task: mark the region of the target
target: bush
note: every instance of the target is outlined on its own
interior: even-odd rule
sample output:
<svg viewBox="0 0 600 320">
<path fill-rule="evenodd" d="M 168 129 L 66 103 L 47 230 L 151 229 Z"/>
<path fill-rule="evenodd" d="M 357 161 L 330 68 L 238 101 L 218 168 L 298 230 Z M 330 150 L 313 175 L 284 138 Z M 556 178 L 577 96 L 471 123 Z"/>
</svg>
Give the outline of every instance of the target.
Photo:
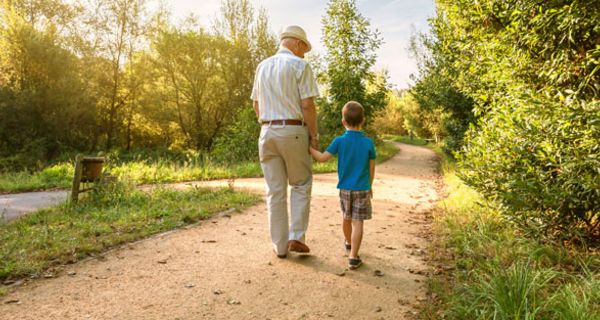
<svg viewBox="0 0 600 320">
<path fill-rule="evenodd" d="M 476 319 L 519 319 L 578 320 L 583 319 L 600 320 L 600 257 L 595 250 L 566 246 L 562 243 L 541 243 L 536 239 L 528 237 L 504 215 L 500 214 L 495 202 L 488 201 L 473 189 L 465 185 L 455 174 L 452 159 L 442 154 L 442 169 L 448 195 L 438 206 L 439 213 L 434 220 L 433 228 L 434 234 L 433 246 L 430 250 L 432 264 L 452 270 L 430 278 L 429 285 L 434 302 L 423 305 L 421 319 L 449 319 L 453 320 Z"/>
<path fill-rule="evenodd" d="M 72 180 L 74 173 L 74 166 L 70 163 L 61 163 L 46 168 L 39 173 L 39 179 L 44 185 L 61 186 L 65 185 L 65 182 L 69 182 Z"/>
<path fill-rule="evenodd" d="M 253 108 L 244 108 L 238 115 L 236 121 L 225 129 L 216 139 L 211 155 L 215 161 L 229 164 L 250 161 L 258 161 L 258 139 L 260 132 L 260 126 L 257 121 Z"/>
<path fill-rule="evenodd" d="M 532 231 L 561 236 L 573 236 L 581 233 L 590 237 L 599 232 L 600 222 L 600 144 L 600 103 L 581 104 L 574 100 L 570 103 L 554 103 L 550 101 L 541 101 L 527 96 L 520 99 L 514 99 L 512 105 L 501 105 L 480 122 L 478 129 L 468 132 L 466 152 L 459 156 L 461 169 L 460 175 L 465 181 L 488 197 L 498 200 L 515 220 Z"/>
<path fill-rule="evenodd" d="M 458 113 L 450 112 L 450 116 L 458 124 L 444 127 L 448 134 L 459 139 L 465 117 L 472 112 L 478 119 L 466 133 L 464 154 L 460 155 L 461 177 L 488 198 L 499 201 L 505 214 L 537 236 L 544 234 L 560 238 L 576 238 L 581 236 L 596 240 L 600 238 L 600 62 L 600 8 L 595 1 L 532 1 L 512 0 L 483 2 L 471 0 L 450 1 L 442 0 L 437 3 L 437 16 L 430 20 L 434 37 L 426 38 L 426 45 L 432 52 L 424 70 L 429 72 L 416 87 L 419 98 L 433 98 L 431 105 L 447 105 L 453 96 L 468 103 Z M 460 145 L 460 141 L 453 138 L 446 142 L 449 148 Z"/>
</svg>

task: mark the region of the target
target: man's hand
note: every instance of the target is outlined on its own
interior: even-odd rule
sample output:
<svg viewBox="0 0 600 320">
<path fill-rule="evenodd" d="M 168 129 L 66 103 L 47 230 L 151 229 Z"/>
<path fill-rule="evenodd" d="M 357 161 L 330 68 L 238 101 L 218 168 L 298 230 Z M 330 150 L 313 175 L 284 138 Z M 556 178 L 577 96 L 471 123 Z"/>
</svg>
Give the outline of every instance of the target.
<svg viewBox="0 0 600 320">
<path fill-rule="evenodd" d="M 310 137 L 309 140 L 310 147 L 312 147 L 314 149 L 319 150 L 319 141 L 317 137 Z"/>
</svg>

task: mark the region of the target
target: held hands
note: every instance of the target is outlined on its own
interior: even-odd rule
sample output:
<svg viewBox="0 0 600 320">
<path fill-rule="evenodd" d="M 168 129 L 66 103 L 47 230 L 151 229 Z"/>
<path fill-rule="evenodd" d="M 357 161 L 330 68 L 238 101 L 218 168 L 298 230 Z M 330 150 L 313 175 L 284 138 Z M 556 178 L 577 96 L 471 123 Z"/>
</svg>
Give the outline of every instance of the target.
<svg viewBox="0 0 600 320">
<path fill-rule="evenodd" d="M 311 136 L 310 138 L 309 136 L 309 141 L 310 147 L 315 149 L 318 150 L 319 150 L 319 141 L 318 136 Z"/>
<path fill-rule="evenodd" d="M 309 147 L 309 155 L 310 153 L 312 157 L 316 160 L 319 155 L 319 153 L 320 153 L 318 149 L 313 147 L 311 144 Z"/>
</svg>

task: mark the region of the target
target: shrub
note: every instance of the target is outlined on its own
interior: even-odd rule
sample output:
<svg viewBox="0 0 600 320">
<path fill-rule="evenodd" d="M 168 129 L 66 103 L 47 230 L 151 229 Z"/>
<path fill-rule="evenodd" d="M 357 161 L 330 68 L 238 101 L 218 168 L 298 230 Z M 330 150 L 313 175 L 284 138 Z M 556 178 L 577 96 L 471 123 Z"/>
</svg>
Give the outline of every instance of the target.
<svg viewBox="0 0 600 320">
<path fill-rule="evenodd" d="M 258 159 L 258 139 L 260 132 L 260 126 L 257 122 L 256 116 L 252 108 L 244 108 L 238 115 L 234 124 L 226 128 L 216 139 L 211 155 L 215 161 L 226 163 L 228 164 L 256 160 Z"/>
<path fill-rule="evenodd" d="M 575 100 L 570 103 L 558 103 L 537 100 L 531 97 L 512 100 L 511 104 L 500 105 L 479 123 L 478 130 L 471 130 L 468 136 L 466 152 L 459 156 L 461 169 L 460 176 L 486 196 L 498 200 L 515 220 L 532 231 L 541 231 L 547 234 L 572 236 L 582 232 L 590 237 L 600 231 L 600 143 L 600 103 L 582 104 Z"/>
</svg>

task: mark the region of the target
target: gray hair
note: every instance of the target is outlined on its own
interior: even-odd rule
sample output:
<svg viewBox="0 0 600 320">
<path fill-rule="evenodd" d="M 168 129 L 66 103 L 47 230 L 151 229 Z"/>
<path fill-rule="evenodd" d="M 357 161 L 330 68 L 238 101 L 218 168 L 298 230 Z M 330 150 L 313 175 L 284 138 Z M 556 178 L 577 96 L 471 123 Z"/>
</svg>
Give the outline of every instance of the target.
<svg viewBox="0 0 600 320">
<path fill-rule="evenodd" d="M 281 38 L 280 45 L 281 46 L 289 49 L 292 45 L 294 43 L 291 41 L 301 41 L 301 40 L 291 37 L 287 37 L 282 39 Z"/>
</svg>

